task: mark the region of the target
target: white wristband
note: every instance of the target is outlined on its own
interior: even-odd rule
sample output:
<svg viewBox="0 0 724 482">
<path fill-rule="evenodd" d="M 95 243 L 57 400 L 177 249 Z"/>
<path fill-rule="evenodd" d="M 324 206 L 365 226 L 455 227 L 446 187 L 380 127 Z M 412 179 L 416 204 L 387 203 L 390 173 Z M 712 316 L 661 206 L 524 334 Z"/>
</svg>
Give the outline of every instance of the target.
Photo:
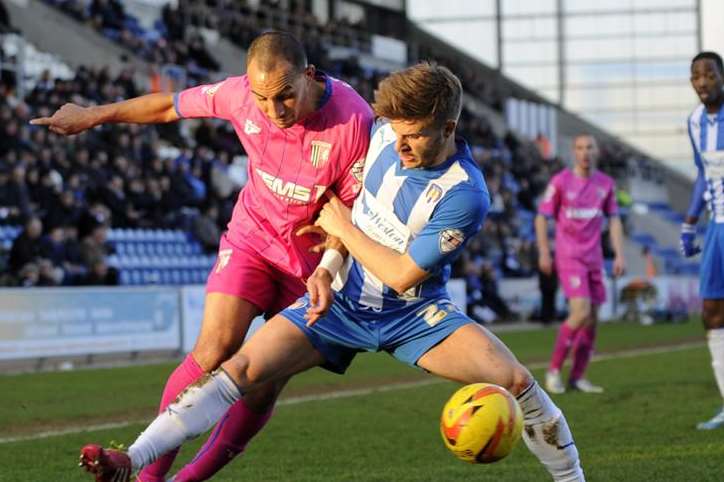
<svg viewBox="0 0 724 482">
<path fill-rule="evenodd" d="M 338 250 L 331 248 L 328 249 L 326 249 L 320 262 L 318 266 L 323 268 L 327 270 L 333 278 L 334 278 L 344 262 L 344 258 Z"/>
</svg>

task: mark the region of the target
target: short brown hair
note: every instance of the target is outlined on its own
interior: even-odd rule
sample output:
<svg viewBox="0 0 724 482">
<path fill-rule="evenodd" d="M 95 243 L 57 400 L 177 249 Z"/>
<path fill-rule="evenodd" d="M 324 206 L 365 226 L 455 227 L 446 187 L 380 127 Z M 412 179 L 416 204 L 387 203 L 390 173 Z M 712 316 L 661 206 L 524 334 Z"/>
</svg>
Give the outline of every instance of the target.
<svg viewBox="0 0 724 482">
<path fill-rule="evenodd" d="M 288 62 L 296 71 L 301 72 L 307 67 L 307 58 L 303 45 L 290 33 L 283 31 L 268 31 L 255 38 L 248 49 L 246 62 L 247 68 L 252 60 L 256 60 L 259 68 L 263 71 L 271 71 L 277 66 L 279 62 Z"/>
<path fill-rule="evenodd" d="M 431 120 L 440 125 L 449 120 L 455 120 L 459 118 L 462 107 L 462 86 L 460 80 L 448 69 L 435 63 L 423 62 L 403 70 L 391 74 L 380 82 L 376 91 L 373 106 L 375 113 L 379 116 L 391 119 Z"/>
</svg>

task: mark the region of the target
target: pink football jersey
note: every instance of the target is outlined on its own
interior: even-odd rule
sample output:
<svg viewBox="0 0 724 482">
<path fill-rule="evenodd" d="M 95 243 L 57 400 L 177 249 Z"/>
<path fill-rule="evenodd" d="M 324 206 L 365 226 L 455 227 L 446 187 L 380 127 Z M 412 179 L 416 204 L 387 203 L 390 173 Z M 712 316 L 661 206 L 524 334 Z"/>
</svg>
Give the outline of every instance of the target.
<svg viewBox="0 0 724 482">
<path fill-rule="evenodd" d="M 199 86 L 182 91 L 175 96 L 176 112 L 183 118 L 211 117 L 230 120 L 248 156 L 248 183 L 241 191 L 228 226 L 228 239 L 235 244 L 247 244 L 268 261 L 286 273 L 306 278 L 316 267 L 320 256 L 308 251 L 316 242 L 311 236 L 295 236 L 295 230 L 312 222 L 326 201 L 325 191 L 331 190 L 349 207 L 359 191 L 364 161 L 369 142 L 370 131 L 374 116 L 368 104 L 348 84 L 320 73 L 318 79 L 325 82 L 325 93 L 316 111 L 287 129 L 280 129 L 270 122 L 256 105 L 246 76 L 230 77 L 216 84 Z"/>
<path fill-rule="evenodd" d="M 601 232 L 604 216 L 614 216 L 619 213 L 615 193 L 615 183 L 613 179 L 599 171 L 595 171 L 587 178 L 577 176 L 571 169 L 565 168 L 551 179 L 538 210 L 540 214 L 554 218 L 556 222 L 556 261 L 561 267 L 565 267 L 566 263 L 574 261 L 585 264 L 592 269 L 602 269 L 603 260 L 601 244 Z"/>
</svg>

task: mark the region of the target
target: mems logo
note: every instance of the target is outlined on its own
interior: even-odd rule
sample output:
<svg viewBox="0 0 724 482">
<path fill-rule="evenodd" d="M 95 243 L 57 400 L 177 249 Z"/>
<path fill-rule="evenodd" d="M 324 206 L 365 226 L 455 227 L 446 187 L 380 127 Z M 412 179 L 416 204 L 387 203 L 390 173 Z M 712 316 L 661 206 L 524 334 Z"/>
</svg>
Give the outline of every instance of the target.
<svg viewBox="0 0 724 482">
<path fill-rule="evenodd" d="M 279 197 L 293 204 L 305 204 L 318 201 L 326 190 L 327 186 L 319 185 L 315 185 L 311 188 L 296 184 L 290 181 L 285 181 L 262 170 L 257 167 L 256 172 L 270 191 Z"/>
</svg>

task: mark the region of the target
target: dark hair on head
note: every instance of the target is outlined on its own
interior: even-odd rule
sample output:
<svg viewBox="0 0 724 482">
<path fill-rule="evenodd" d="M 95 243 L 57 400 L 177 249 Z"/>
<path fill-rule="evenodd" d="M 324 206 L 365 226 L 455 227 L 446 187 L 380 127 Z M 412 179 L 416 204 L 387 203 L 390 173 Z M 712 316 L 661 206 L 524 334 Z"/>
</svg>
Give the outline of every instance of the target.
<svg viewBox="0 0 724 482">
<path fill-rule="evenodd" d="M 711 51 L 702 51 L 693 58 L 691 63 L 692 67 L 695 62 L 699 60 L 707 59 L 709 60 L 713 60 L 717 66 L 719 72 L 724 74 L 724 63 L 721 56 L 715 52 Z"/>
<path fill-rule="evenodd" d="M 431 62 L 421 62 L 404 70 L 392 73 L 380 82 L 374 96 L 373 107 L 376 115 L 390 119 L 423 120 L 430 120 L 439 126 L 449 120 L 458 121 L 462 108 L 462 96 L 463 92 L 460 80 L 447 68 Z"/>
<path fill-rule="evenodd" d="M 280 62 L 287 62 L 293 67 L 295 71 L 302 72 L 307 66 L 307 57 L 303 45 L 289 32 L 272 30 L 261 34 L 252 41 L 247 53 L 246 65 L 248 67 L 252 60 L 256 61 L 259 68 L 263 71 L 270 71 L 277 67 Z"/>
</svg>

